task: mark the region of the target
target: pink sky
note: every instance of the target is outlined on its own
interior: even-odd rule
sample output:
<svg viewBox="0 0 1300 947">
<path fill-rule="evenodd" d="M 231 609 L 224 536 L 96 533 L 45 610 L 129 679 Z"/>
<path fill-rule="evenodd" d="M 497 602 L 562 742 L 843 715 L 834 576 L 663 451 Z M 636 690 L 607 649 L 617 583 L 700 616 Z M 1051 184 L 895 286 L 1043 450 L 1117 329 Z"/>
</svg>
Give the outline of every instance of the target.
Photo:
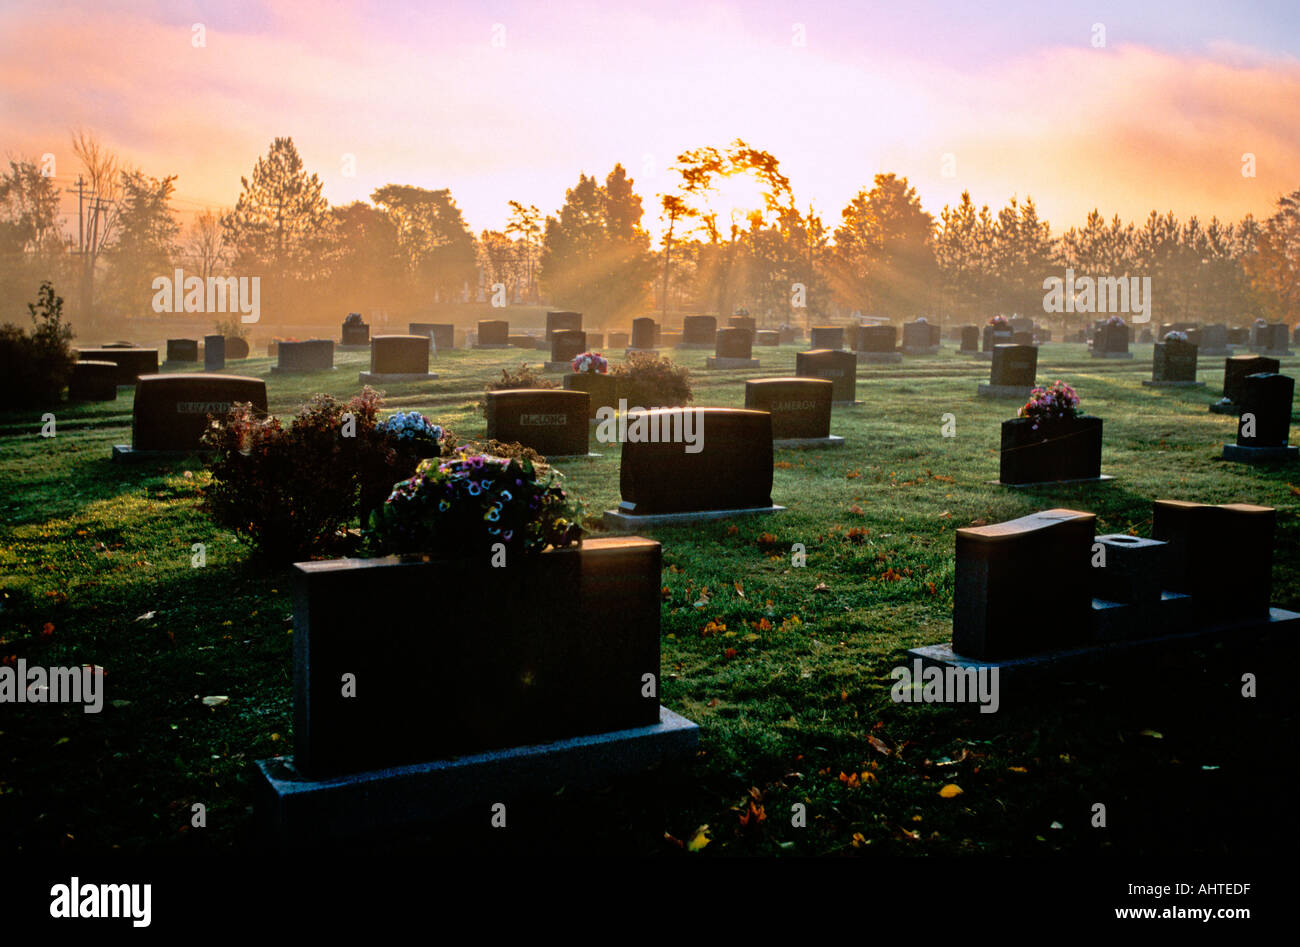
<svg viewBox="0 0 1300 947">
<path fill-rule="evenodd" d="M 581 171 L 604 176 L 616 161 L 626 165 L 649 211 L 676 180 L 666 169 L 680 150 L 742 138 L 777 155 L 803 206 L 810 201 L 832 225 L 845 203 L 879 171 L 907 175 L 933 214 L 966 190 L 996 211 L 1013 194 L 1032 197 L 1059 233 L 1093 209 L 1140 220 L 1152 208 L 1231 220 L 1269 214 L 1278 195 L 1300 187 L 1300 62 L 1282 41 L 1267 44 L 1268 23 L 1247 37 L 1238 27 L 1221 34 L 1206 11 L 1182 24 L 1150 15 L 1029 14 L 1017 5 L 987 22 L 946 15 L 941 3 L 915 20 L 847 9 L 838 4 L 675 6 L 445 5 L 433 10 L 379 3 L 334 7 L 312 3 L 39 5 L 23 2 L 0 11 L 0 139 L 10 155 L 55 154 L 59 184 L 71 187 L 79 170 L 70 148 L 71 129 L 87 128 L 149 175 L 178 174 L 176 207 L 186 220 L 199 207 L 233 205 L 240 182 L 276 135 L 290 135 L 333 204 L 364 198 L 386 182 L 450 188 L 473 230 L 502 226 L 512 197 L 554 213 Z M 1092 23 L 1106 23 L 1107 46 L 1092 47 Z M 1257 178 L 1242 177 L 1242 154 L 1256 154 Z M 192 45 L 194 23 L 204 24 L 206 47 Z M 955 177 L 942 176 L 944 154 L 955 156 Z M 346 154 L 355 155 L 355 177 L 342 173 Z M 801 23 L 806 46 L 793 44 Z"/>
</svg>

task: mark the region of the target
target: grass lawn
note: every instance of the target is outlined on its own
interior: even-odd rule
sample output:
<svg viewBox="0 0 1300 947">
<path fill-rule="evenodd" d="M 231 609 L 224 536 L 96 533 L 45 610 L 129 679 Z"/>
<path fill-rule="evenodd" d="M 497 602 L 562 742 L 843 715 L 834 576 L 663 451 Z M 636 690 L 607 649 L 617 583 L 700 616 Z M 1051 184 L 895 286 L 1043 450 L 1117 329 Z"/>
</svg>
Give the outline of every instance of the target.
<svg viewBox="0 0 1300 947">
<path fill-rule="evenodd" d="M 697 758 L 596 791 L 519 795 L 506 832 L 490 830 L 487 799 L 482 819 L 386 843 L 409 850 L 672 854 L 704 845 L 703 854 L 1252 853 L 1275 850 L 1295 827 L 1294 805 L 1277 784 L 1298 735 L 1285 667 L 1296 651 L 1288 641 L 1180 652 L 1109 677 L 1004 693 L 999 712 L 893 703 L 889 673 L 908 647 L 951 637 L 954 530 L 1061 505 L 1098 514 L 1098 532 L 1149 532 L 1154 498 L 1267 504 L 1279 510 L 1273 602 L 1300 608 L 1300 467 L 1253 467 L 1222 462 L 1219 448 L 1235 436 L 1235 419 L 1207 413 L 1222 387 L 1221 359 L 1204 359 L 1201 390 L 1149 389 L 1151 345 L 1136 345 L 1133 361 L 1091 360 L 1083 345 L 1051 344 L 1041 349 L 1039 379 L 1075 385 L 1088 412 L 1105 418 L 1103 484 L 1014 490 L 996 487 L 998 427 L 1019 405 L 976 398 L 989 364 L 956 354 L 949 343 L 943 354 L 858 368 L 858 407 L 835 410 L 831 431 L 847 439 L 844 450 L 778 451 L 773 496 L 784 514 L 649 531 L 663 543 L 662 701 L 703 728 Z M 10 852 L 220 851 L 252 845 L 253 760 L 293 753 L 289 574 L 255 568 L 246 549 L 202 514 L 206 470 L 199 459 L 154 466 L 110 464 L 110 445 L 130 442 L 131 394 L 122 388 L 117 402 L 57 409 L 57 437 L 40 437 L 41 412 L 0 412 L 0 653 L 45 666 L 95 664 L 105 668 L 108 704 L 98 716 L 73 705 L 6 705 L 0 715 L 0 839 Z M 464 437 L 482 436 L 482 385 L 506 366 L 542 361 L 546 353 L 512 351 L 442 353 L 436 381 L 392 387 L 386 408 L 417 408 Z M 745 378 L 793 374 L 796 348 L 756 348 L 760 371 L 706 373 L 703 351 L 678 356 L 693 372 L 696 404 L 741 406 Z M 336 371 L 267 381 L 272 412 L 288 415 L 313 392 L 353 395 L 368 354 L 338 353 Z M 561 465 L 570 486 L 595 514 L 618 503 L 619 446 L 599 445 L 602 455 Z M 230 363 L 229 372 L 268 377 L 271 359 Z M 1260 697 L 1241 697 L 1241 677 L 1257 674 Z M 439 621 L 431 615 L 429 634 L 474 633 Z M 189 827 L 195 801 L 207 807 L 207 828 Z M 193 543 L 206 544 L 207 567 L 191 567 Z M 1233 550 L 1224 549 L 1222 581 L 1233 582 Z M 1090 826 L 1095 803 L 1106 805 L 1107 827 Z M 790 824 L 795 803 L 806 805 L 807 827 Z M 499 620 L 500 605 L 483 602 L 483 624 Z M 791 564 L 793 543 L 806 546 L 806 567 Z M 956 416 L 956 436 L 941 436 L 945 413 Z M 1025 581 L 1052 582 L 1051 563 Z"/>
</svg>

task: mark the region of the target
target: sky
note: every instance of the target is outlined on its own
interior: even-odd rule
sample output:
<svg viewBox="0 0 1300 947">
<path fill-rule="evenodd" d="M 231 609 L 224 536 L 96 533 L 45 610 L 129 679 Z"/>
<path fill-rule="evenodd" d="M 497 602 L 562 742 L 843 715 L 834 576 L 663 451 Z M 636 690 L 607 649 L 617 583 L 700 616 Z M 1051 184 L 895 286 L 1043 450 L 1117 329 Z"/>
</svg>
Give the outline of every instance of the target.
<svg viewBox="0 0 1300 947">
<path fill-rule="evenodd" d="M 0 145 L 10 157 L 51 155 L 75 232 L 77 162 L 70 148 L 73 129 L 87 129 L 149 176 L 177 175 L 175 207 L 187 224 L 200 209 L 233 206 L 245 177 L 276 136 L 290 136 L 334 205 L 363 199 L 388 182 L 450 189 L 473 231 L 504 226 L 512 198 L 554 214 L 581 172 L 603 176 L 622 162 L 645 201 L 648 229 L 658 234 L 657 196 L 676 187 L 671 165 L 682 150 L 742 139 L 777 156 L 803 208 L 810 204 L 833 226 L 845 204 L 881 171 L 906 176 L 935 216 L 965 190 L 995 212 L 1011 197 L 1031 197 L 1058 234 L 1093 210 L 1141 221 L 1151 209 L 1225 220 L 1268 216 L 1280 195 L 1300 188 L 1300 3 L 1100 2 L 798 2 L 514 3 L 450 0 L 436 3 L 206 2 L 4 2 L 0 7 Z M 1242 175 L 1250 154 L 1255 175 Z"/>
</svg>

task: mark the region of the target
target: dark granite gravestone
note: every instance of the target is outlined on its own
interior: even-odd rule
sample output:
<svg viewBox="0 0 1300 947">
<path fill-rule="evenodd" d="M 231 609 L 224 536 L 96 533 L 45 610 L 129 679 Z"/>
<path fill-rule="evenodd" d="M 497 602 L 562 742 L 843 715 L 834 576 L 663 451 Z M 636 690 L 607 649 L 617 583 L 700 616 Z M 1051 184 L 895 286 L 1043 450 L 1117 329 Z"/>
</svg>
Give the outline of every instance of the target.
<svg viewBox="0 0 1300 947">
<path fill-rule="evenodd" d="M 1100 473 L 1103 424 L 1102 418 L 1086 416 L 1039 423 L 1036 430 L 1031 419 L 1019 417 L 1002 422 L 1001 431 L 999 483 L 1016 486 L 1034 483 L 1104 479 Z"/>
<path fill-rule="evenodd" d="M 586 391 L 559 389 L 508 389 L 486 392 L 487 438 L 507 442 L 518 442 L 549 458 L 563 456 L 587 455 L 589 439 L 590 398 Z"/>
<path fill-rule="evenodd" d="M 204 371 L 215 373 L 224 371 L 225 365 L 225 336 L 219 335 L 205 335 L 203 348 L 204 354 Z"/>
<path fill-rule="evenodd" d="M 1238 421 L 1236 445 L 1225 445 L 1223 455 L 1224 459 L 1246 462 L 1293 461 L 1300 452 L 1300 447 L 1290 447 L 1288 443 L 1294 393 L 1294 378 L 1279 374 L 1256 374 L 1245 377 Z"/>
<path fill-rule="evenodd" d="M 578 355 L 588 350 L 586 333 L 581 330 L 557 329 L 551 333 L 551 357 L 545 368 L 549 371 L 572 372 L 572 360 Z"/>
<path fill-rule="evenodd" d="M 628 333 L 624 332 L 609 332 L 609 340 L 607 348 L 612 351 L 616 351 L 620 349 L 625 349 L 629 347 L 630 337 Z"/>
<path fill-rule="evenodd" d="M 198 361 L 199 353 L 199 342 L 195 339 L 168 339 L 166 343 L 166 356 L 164 364 L 176 365 L 183 363 L 194 363 Z"/>
<path fill-rule="evenodd" d="M 844 328 L 840 326 L 814 326 L 811 330 L 811 349 L 816 350 L 838 350 L 844 348 Z"/>
<path fill-rule="evenodd" d="M 1000 344 L 995 347 L 992 354 L 990 384 L 978 386 L 978 394 L 983 397 L 1012 398 L 1022 401 L 1027 401 L 1036 382 L 1038 348 L 1032 345 Z"/>
<path fill-rule="evenodd" d="M 547 551 L 504 568 L 492 568 L 486 559 L 452 558 L 429 561 L 391 557 L 300 563 L 294 566 L 294 769 L 318 777 L 455 757 L 489 749 L 513 747 L 659 724 L 659 700 L 645 696 L 644 675 L 660 676 L 660 544 L 637 537 L 586 539 L 580 548 Z M 450 626 L 462 629 L 488 602 L 495 612 L 492 634 L 431 634 L 413 616 L 438 614 Z M 392 686 L 393 672 L 398 666 L 420 668 L 420 687 Z M 376 627 L 386 629 L 370 646 L 358 648 L 357 639 Z M 346 676 L 356 684 L 355 694 L 345 694 L 339 682 Z"/>
<path fill-rule="evenodd" d="M 1158 500 L 1154 503 L 1152 537 L 1168 544 L 1163 588 L 1191 595 L 1200 609 L 1212 616 L 1231 614 L 1246 616 L 1268 615 L 1272 584 L 1272 567 L 1276 513 L 1273 508 L 1244 504 L 1213 505 L 1171 500 Z"/>
<path fill-rule="evenodd" d="M 682 348 L 712 348 L 715 343 L 715 337 L 717 330 L 717 317 L 710 315 L 684 316 L 683 323 L 683 329 Z"/>
<path fill-rule="evenodd" d="M 187 453 L 201 449 L 200 439 L 208 424 L 208 416 L 224 417 L 234 403 L 251 402 L 256 410 L 265 412 L 267 407 L 266 386 L 263 379 L 203 373 L 142 376 L 137 382 L 133 411 L 132 446 L 118 445 L 113 448 L 113 460 L 143 459 L 162 453 Z"/>
<path fill-rule="evenodd" d="M 73 364 L 68 386 L 69 400 L 74 401 L 111 401 L 116 399 L 119 367 L 115 362 L 79 360 Z"/>
<path fill-rule="evenodd" d="M 630 349 L 636 351 L 650 351 L 655 350 L 658 327 L 652 318 L 645 317 L 632 320 L 632 328 Z"/>
<path fill-rule="evenodd" d="M 1012 332 L 1012 344 L 1022 346 L 1033 346 L 1033 332 Z"/>
<path fill-rule="evenodd" d="M 1251 330 L 1247 327 L 1229 327 L 1227 332 L 1228 336 L 1228 343 L 1231 345 L 1249 345 L 1251 337 Z"/>
<path fill-rule="evenodd" d="M 977 353 L 979 349 L 980 335 L 978 327 L 973 325 L 961 326 L 960 334 L 961 344 L 960 351 L 966 354 Z"/>
<path fill-rule="evenodd" d="M 583 318 L 582 313 L 571 311 L 547 311 L 546 316 L 546 340 L 552 340 L 554 333 L 561 330 L 581 331 Z"/>
<path fill-rule="evenodd" d="M 294 342 L 280 341 L 277 345 L 277 365 L 271 367 L 271 374 L 289 374 L 333 370 L 334 343 L 332 339 L 315 339 Z"/>
<path fill-rule="evenodd" d="M 1227 327 L 1222 324 L 1212 324 L 1204 326 L 1201 330 L 1197 354 L 1215 357 L 1225 356 L 1229 355 L 1228 342 L 1228 334 Z"/>
<path fill-rule="evenodd" d="M 1012 333 L 1028 333 L 1032 335 L 1034 327 L 1032 318 L 1025 316 L 1013 316 L 1008 320 Z"/>
<path fill-rule="evenodd" d="M 756 332 L 755 345 L 762 347 L 777 347 L 780 343 L 780 335 L 778 331 L 774 330 L 759 330 Z"/>
<path fill-rule="evenodd" d="M 342 325 L 340 348 L 359 349 L 370 345 L 370 326 L 364 322 L 360 313 L 350 313 Z"/>
<path fill-rule="evenodd" d="M 1013 331 L 1009 325 L 1000 326 L 984 325 L 982 333 L 982 353 L 990 359 L 994 348 L 997 344 L 1013 344 Z"/>
<path fill-rule="evenodd" d="M 902 353 L 896 350 L 897 328 L 891 325 L 864 325 L 857 328 L 857 356 L 859 362 L 898 362 L 902 360 Z"/>
<path fill-rule="evenodd" d="M 408 335 L 426 335 L 431 337 L 434 349 L 440 351 L 453 349 L 455 332 L 454 324 L 414 323 L 409 323 L 408 328 Z"/>
<path fill-rule="evenodd" d="M 529 334 L 522 333 L 507 335 L 507 346 L 516 348 L 549 350 L 549 344 L 543 335 L 535 336 Z"/>
<path fill-rule="evenodd" d="M 601 409 L 609 409 L 618 412 L 620 398 L 626 397 L 624 391 L 624 385 L 621 378 L 609 373 L 583 372 L 571 372 L 564 377 L 564 389 L 586 392 L 589 397 L 589 419 L 596 419 Z"/>
<path fill-rule="evenodd" d="M 1132 354 L 1129 350 L 1131 334 L 1131 328 L 1125 324 L 1112 325 L 1105 322 L 1101 322 L 1094 327 L 1093 344 L 1090 355 L 1097 358 L 1131 358 Z"/>
<path fill-rule="evenodd" d="M 932 324 L 922 318 L 903 325 L 902 342 L 903 351 L 908 354 L 937 354 L 940 349 L 941 341 L 941 328 L 936 324 Z"/>
<path fill-rule="evenodd" d="M 590 350 L 599 352 L 604 348 L 604 333 L 600 332 L 591 332 L 586 332 L 587 340 L 587 344 Z"/>
<path fill-rule="evenodd" d="M 158 350 L 133 347 L 107 346 L 100 348 L 86 348 L 78 349 L 78 359 L 89 361 L 110 361 L 119 366 L 115 384 L 134 386 L 138 378 L 147 375 L 155 374 L 159 371 Z"/>
<path fill-rule="evenodd" d="M 227 336 L 225 340 L 226 356 L 228 360 L 241 360 L 247 358 L 250 353 L 250 346 L 246 338 L 235 336 Z"/>
<path fill-rule="evenodd" d="M 617 512 L 629 518 L 653 515 L 772 509 L 773 458 L 772 417 L 767 412 L 720 408 L 663 408 L 631 413 L 627 441 L 622 445 L 620 487 L 622 499 Z M 680 437 L 664 437 L 667 428 L 677 432 L 689 413 L 699 449 L 693 453 Z M 642 422 L 648 431 L 659 431 L 660 440 L 633 439 L 636 415 L 644 415 Z"/>
<path fill-rule="evenodd" d="M 1031 655 L 1079 645 L 1089 640 L 1091 633 L 1092 574 L 1091 559 L 1096 520 L 1093 514 L 1054 508 L 999 524 L 957 529 L 952 650 L 961 656 L 983 660 Z M 1049 575 L 1038 578 L 1046 567 Z"/>
<path fill-rule="evenodd" d="M 1270 356 L 1279 357 L 1287 356 L 1291 354 L 1288 347 L 1290 333 L 1287 326 L 1281 322 L 1265 326 L 1265 331 L 1261 332 L 1262 347 L 1261 351 Z"/>
<path fill-rule="evenodd" d="M 715 356 L 706 359 L 706 368 L 713 369 L 756 368 L 760 366 L 759 360 L 752 358 L 753 332 L 745 328 L 730 327 L 716 331 L 715 339 Z"/>
<path fill-rule="evenodd" d="M 1278 359 L 1263 356 L 1242 354 L 1225 358 L 1223 398 L 1210 406 L 1210 411 L 1217 414 L 1239 415 L 1240 403 L 1244 393 L 1244 378 L 1256 374 L 1277 374 L 1280 369 L 1280 363 Z"/>
<path fill-rule="evenodd" d="M 856 403 L 856 386 L 857 358 L 852 352 L 829 350 L 814 350 L 796 353 L 796 376 L 818 378 L 831 381 L 833 386 L 833 403 L 850 405 Z"/>
<path fill-rule="evenodd" d="M 834 383 L 827 379 L 794 377 L 756 380 L 747 380 L 745 390 L 745 408 L 749 410 L 766 411 L 772 415 L 772 436 L 777 446 L 842 446 L 843 438 L 831 439 L 830 426 Z"/>
<path fill-rule="evenodd" d="M 1168 548 L 1168 544 L 1161 541 L 1124 534 L 1097 536 L 1094 541 L 1102 547 L 1100 562 L 1095 552 L 1092 560 L 1093 596 L 1111 602 L 1132 605 L 1153 605 L 1161 600 Z"/>
<path fill-rule="evenodd" d="M 415 381 L 437 378 L 436 374 L 429 372 L 431 341 L 428 335 L 378 335 L 371 339 L 370 371 L 359 373 L 359 383 Z"/>
<path fill-rule="evenodd" d="M 728 318 L 728 327 L 746 329 L 753 333 L 757 331 L 756 319 L 750 316 L 738 315 L 734 315 Z"/>
<path fill-rule="evenodd" d="M 672 348 L 676 348 L 680 346 L 683 338 L 683 333 L 678 330 L 667 330 L 660 328 L 657 333 L 656 346 Z"/>
<path fill-rule="evenodd" d="M 509 322 L 504 320 L 483 320 L 478 323 L 476 348 L 504 348 L 509 347 Z"/>
<path fill-rule="evenodd" d="M 800 336 L 798 328 L 790 325 L 781 325 L 778 329 L 779 344 L 784 345 L 796 343 Z"/>
<path fill-rule="evenodd" d="M 1153 353 L 1153 376 L 1151 381 L 1143 381 L 1144 385 L 1154 387 L 1204 387 L 1204 382 L 1198 382 L 1196 377 L 1197 369 L 1198 347 L 1192 343 L 1174 340 L 1155 343 Z"/>
</svg>

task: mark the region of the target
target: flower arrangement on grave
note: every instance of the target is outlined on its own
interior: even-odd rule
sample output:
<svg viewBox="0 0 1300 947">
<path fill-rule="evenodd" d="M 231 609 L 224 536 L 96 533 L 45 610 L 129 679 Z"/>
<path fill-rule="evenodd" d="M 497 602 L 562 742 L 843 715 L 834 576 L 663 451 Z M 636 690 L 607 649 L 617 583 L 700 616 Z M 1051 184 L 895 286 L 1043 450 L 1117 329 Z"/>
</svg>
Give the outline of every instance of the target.
<svg viewBox="0 0 1300 947">
<path fill-rule="evenodd" d="M 1106 326 L 1125 326 L 1126 324 L 1125 320 L 1120 315 L 1111 315 L 1106 322 Z"/>
<path fill-rule="evenodd" d="M 1010 325 L 1009 320 L 1004 315 L 996 315 L 989 319 L 987 324 L 995 328 L 1008 328 Z"/>
<path fill-rule="evenodd" d="M 1048 387 L 1036 387 L 1032 390 L 1030 400 L 1018 411 L 1018 417 L 1025 418 L 1031 421 L 1031 429 L 1037 431 L 1043 426 L 1076 418 L 1082 415 L 1079 396 L 1072 387 L 1058 380 Z"/>
<path fill-rule="evenodd" d="M 1188 342 L 1188 336 L 1186 332 L 1178 330 L 1172 330 L 1165 333 L 1163 337 L 1163 341 L 1168 342 Z"/>
<path fill-rule="evenodd" d="M 398 411 L 392 416 L 376 425 L 377 429 L 402 444 L 435 444 L 443 439 L 444 431 L 442 427 L 433 423 L 425 415 L 415 411 L 408 412 Z"/>
<path fill-rule="evenodd" d="M 580 354 L 573 359 L 571 365 L 574 373 L 585 373 L 606 374 L 609 369 L 608 360 L 599 353 L 588 351 Z"/>
<path fill-rule="evenodd" d="M 502 368 L 502 376 L 500 380 L 495 382 L 489 382 L 485 387 L 485 391 L 500 390 L 509 390 L 525 388 L 552 388 L 556 387 L 553 381 L 548 379 L 531 368 L 525 363 L 521 363 L 517 372 Z"/>
<path fill-rule="evenodd" d="M 484 454 L 464 453 L 450 458 L 423 460 L 411 478 L 396 484 L 375 519 L 374 545 L 385 553 L 418 554 L 461 558 L 479 556 L 487 564 L 496 544 L 503 544 L 508 552 L 536 554 L 549 547 L 559 548 L 581 544 L 582 505 L 568 495 L 559 472 L 521 458 L 502 458 Z"/>
</svg>

